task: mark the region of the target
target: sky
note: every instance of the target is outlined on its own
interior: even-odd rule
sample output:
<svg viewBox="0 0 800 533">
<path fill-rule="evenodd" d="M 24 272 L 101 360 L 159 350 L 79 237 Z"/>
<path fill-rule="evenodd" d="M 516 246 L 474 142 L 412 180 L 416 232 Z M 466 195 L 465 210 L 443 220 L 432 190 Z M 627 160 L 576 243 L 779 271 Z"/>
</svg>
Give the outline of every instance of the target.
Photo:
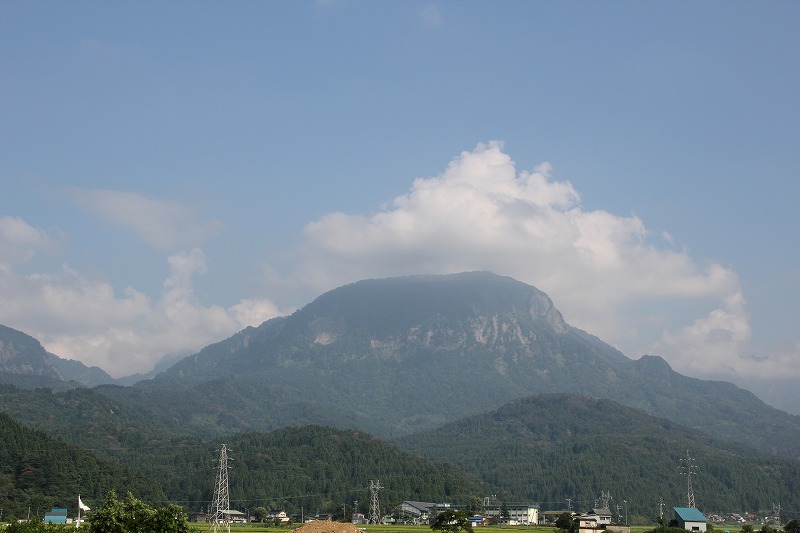
<svg viewBox="0 0 800 533">
<path fill-rule="evenodd" d="M 366 278 L 488 270 L 534 285 L 548 294 L 567 320 L 636 358 L 659 354 L 676 370 L 691 377 L 732 381 L 781 409 L 800 414 L 800 248 L 798 244 L 800 181 L 800 3 L 793 1 L 401 1 L 65 2 L 0 0 L 0 323 L 32 335 L 54 354 L 101 367 L 115 377 L 150 370 L 160 358 L 189 354 L 267 319 L 291 313 L 332 288 Z"/>
</svg>

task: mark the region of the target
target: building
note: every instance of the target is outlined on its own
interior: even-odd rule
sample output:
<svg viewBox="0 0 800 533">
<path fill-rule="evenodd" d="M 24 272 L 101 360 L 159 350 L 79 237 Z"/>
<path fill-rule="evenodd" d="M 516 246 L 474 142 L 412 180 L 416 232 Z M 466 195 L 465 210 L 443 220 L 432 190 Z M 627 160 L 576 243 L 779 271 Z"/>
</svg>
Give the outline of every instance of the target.
<svg viewBox="0 0 800 533">
<path fill-rule="evenodd" d="M 67 524 L 67 508 L 52 508 L 52 510 L 45 513 L 44 518 L 44 524 Z"/>
<path fill-rule="evenodd" d="M 269 510 L 266 516 L 267 520 L 275 521 L 276 520 L 283 523 L 291 521 L 285 510 L 279 509 L 275 509 L 273 510 Z"/>
<path fill-rule="evenodd" d="M 675 507 L 673 509 L 675 513 L 677 522 L 679 527 L 688 531 L 707 532 L 707 519 L 697 508 L 689 508 Z"/>
<path fill-rule="evenodd" d="M 399 511 L 403 518 L 409 518 L 418 524 L 427 522 L 431 515 L 432 510 L 439 509 L 446 509 L 450 508 L 450 504 L 413 501 L 402 501 Z"/>
<path fill-rule="evenodd" d="M 502 515 L 504 510 L 508 513 L 505 522 L 511 525 L 537 525 L 539 520 L 539 506 L 531 504 L 506 504 L 502 506 L 492 505 L 483 508 L 487 517 L 494 518 Z"/>
</svg>

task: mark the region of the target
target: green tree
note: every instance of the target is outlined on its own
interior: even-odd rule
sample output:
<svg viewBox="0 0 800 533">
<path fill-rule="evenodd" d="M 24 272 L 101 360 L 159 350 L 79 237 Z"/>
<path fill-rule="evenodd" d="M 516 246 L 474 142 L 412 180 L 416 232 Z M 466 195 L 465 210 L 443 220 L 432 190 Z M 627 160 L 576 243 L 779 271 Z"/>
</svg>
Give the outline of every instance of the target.
<svg viewBox="0 0 800 533">
<path fill-rule="evenodd" d="M 434 522 L 430 527 L 433 531 L 440 531 L 444 533 L 458 533 L 462 531 L 472 532 L 472 526 L 469 521 L 469 517 L 466 512 L 447 509 L 438 513 Z"/>
<path fill-rule="evenodd" d="M 117 497 L 115 491 L 110 491 L 103 505 L 88 518 L 90 533 L 190 533 L 190 529 L 186 515 L 182 508 L 172 504 L 159 508 L 152 507 L 128 493 L 125 501 L 121 502 Z"/>
<path fill-rule="evenodd" d="M 784 526 L 784 530 L 788 533 L 800 533 L 800 519 L 793 519 Z"/>
<path fill-rule="evenodd" d="M 266 519 L 268 514 L 268 510 L 264 506 L 254 508 L 251 512 L 254 519 L 257 522 L 263 523 Z"/>
<path fill-rule="evenodd" d="M 466 510 L 472 515 L 479 515 L 483 513 L 484 508 L 483 503 L 483 499 L 477 496 L 471 496 L 467 505 Z"/>
<path fill-rule="evenodd" d="M 573 521 L 571 513 L 565 512 L 560 515 L 556 521 L 555 525 L 559 530 L 568 531 L 570 530 L 573 524 Z"/>
<path fill-rule="evenodd" d="M 741 529 L 742 533 L 754 533 L 754 529 L 753 525 L 749 524 L 744 524 Z"/>
</svg>

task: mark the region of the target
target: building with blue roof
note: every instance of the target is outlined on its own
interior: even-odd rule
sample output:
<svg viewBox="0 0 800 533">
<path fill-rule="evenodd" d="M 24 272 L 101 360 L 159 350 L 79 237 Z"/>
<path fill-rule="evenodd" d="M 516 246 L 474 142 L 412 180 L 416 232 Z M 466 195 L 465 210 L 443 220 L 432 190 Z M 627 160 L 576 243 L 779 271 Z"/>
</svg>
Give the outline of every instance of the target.
<svg viewBox="0 0 800 533">
<path fill-rule="evenodd" d="M 693 508 L 674 507 L 673 509 L 676 515 L 676 519 L 679 527 L 688 531 L 707 532 L 707 519 L 699 509 Z"/>
<path fill-rule="evenodd" d="M 67 524 L 67 508 L 52 508 L 52 510 L 45 513 L 44 518 L 44 523 L 46 524 L 50 523 L 55 524 Z"/>
</svg>

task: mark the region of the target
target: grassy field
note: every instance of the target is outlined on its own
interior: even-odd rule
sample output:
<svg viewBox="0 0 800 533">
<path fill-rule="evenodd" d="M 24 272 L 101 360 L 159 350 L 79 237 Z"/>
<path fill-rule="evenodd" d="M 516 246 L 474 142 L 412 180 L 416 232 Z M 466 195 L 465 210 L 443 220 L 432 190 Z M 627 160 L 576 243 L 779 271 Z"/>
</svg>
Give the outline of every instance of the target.
<svg viewBox="0 0 800 533">
<path fill-rule="evenodd" d="M 476 533 L 515 533 L 519 532 L 534 533 L 553 533 L 555 527 L 549 526 L 482 526 L 475 529 Z M 366 525 L 361 527 L 369 533 L 432 533 L 432 530 L 427 526 L 389 525 Z M 242 533 L 287 533 L 293 529 L 292 527 L 276 527 L 272 525 L 262 524 L 241 524 L 231 526 L 231 532 Z M 654 526 L 631 526 L 631 533 L 644 533 L 645 531 L 652 530 Z M 206 527 L 200 527 L 201 532 Z"/>
</svg>

